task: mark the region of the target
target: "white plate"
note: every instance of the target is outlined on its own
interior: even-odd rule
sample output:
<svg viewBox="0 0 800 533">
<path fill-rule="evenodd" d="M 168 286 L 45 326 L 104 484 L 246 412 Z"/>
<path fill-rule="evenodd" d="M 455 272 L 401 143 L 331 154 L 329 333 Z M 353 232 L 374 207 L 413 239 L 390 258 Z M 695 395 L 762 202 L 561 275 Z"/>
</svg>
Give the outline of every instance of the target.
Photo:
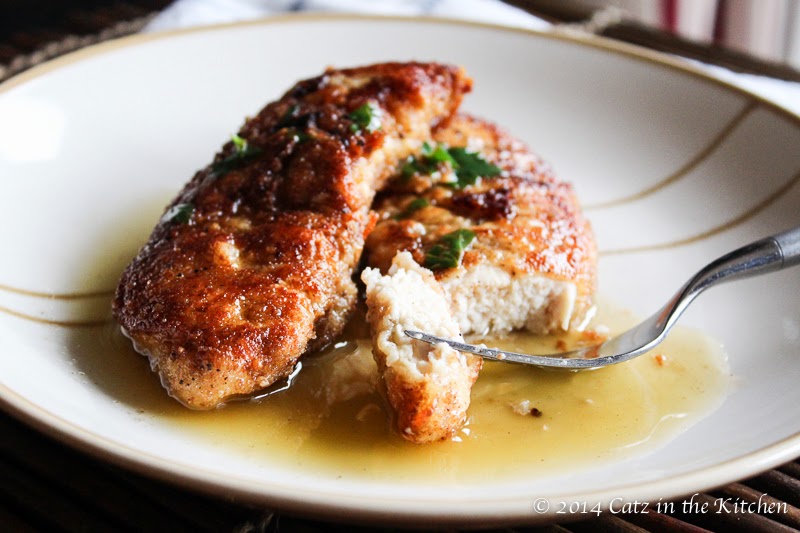
<svg viewBox="0 0 800 533">
<path fill-rule="evenodd" d="M 348 66 L 386 60 L 434 60 L 464 65 L 475 80 L 475 90 L 465 108 L 503 124 L 551 162 L 560 176 L 574 183 L 593 221 L 601 251 L 601 293 L 642 316 L 657 308 L 692 271 L 717 255 L 747 241 L 800 223 L 800 120 L 763 101 L 661 57 L 597 39 L 587 41 L 452 21 L 317 16 L 274 19 L 262 22 L 124 39 L 75 53 L 21 75 L 0 87 L 0 250 L 4 250 L 0 271 L 0 396 L 6 408 L 64 440 L 103 457 L 167 479 L 221 494 L 234 494 L 283 509 L 338 518 L 473 525 L 550 519 L 558 501 L 606 502 L 621 497 L 652 501 L 689 494 L 767 469 L 800 454 L 800 269 L 712 290 L 689 311 L 682 323 L 700 327 L 726 344 L 737 385 L 720 409 L 656 453 L 561 476 L 467 484 L 443 492 L 425 484 L 396 486 L 389 480 L 338 480 L 321 473 L 295 472 L 290 465 L 257 466 L 188 438 L 121 401 L 84 373 L 79 336 L 53 322 L 104 319 L 108 296 L 47 299 L 36 294 L 101 292 L 111 287 L 167 200 L 244 120 L 299 79 L 316 74 L 329 65 Z M 532 502 L 542 496 L 551 502 L 551 514 L 536 514 Z"/>
</svg>

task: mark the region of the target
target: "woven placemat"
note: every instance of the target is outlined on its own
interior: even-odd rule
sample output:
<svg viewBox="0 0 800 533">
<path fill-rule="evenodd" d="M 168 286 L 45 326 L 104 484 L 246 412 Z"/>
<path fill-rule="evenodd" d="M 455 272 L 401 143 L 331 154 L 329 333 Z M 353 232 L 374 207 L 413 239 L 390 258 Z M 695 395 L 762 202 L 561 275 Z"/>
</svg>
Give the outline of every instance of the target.
<svg viewBox="0 0 800 533">
<path fill-rule="evenodd" d="M 83 35 L 69 34 L 58 40 L 50 42 L 30 53 L 18 55 L 7 64 L 0 64 L 0 82 L 32 67 L 67 53 L 92 45 L 139 32 L 155 15 L 155 12 L 151 14 L 133 19 L 120 21 L 94 34 Z"/>
</svg>

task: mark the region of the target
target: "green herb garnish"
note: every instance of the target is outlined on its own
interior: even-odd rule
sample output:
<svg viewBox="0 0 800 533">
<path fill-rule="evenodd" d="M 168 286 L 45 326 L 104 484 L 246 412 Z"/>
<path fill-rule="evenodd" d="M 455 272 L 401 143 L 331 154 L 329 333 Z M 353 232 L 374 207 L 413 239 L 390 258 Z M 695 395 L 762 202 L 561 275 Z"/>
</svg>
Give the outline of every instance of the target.
<svg viewBox="0 0 800 533">
<path fill-rule="evenodd" d="M 247 140 L 234 133 L 231 138 L 235 148 L 234 152 L 218 162 L 213 164 L 211 174 L 214 177 L 219 177 L 224 175 L 233 170 L 242 166 L 260 154 L 262 150 L 249 144 Z"/>
<path fill-rule="evenodd" d="M 406 181 L 416 174 L 427 174 L 427 172 L 422 168 L 420 160 L 414 156 L 408 156 L 403 164 L 401 168 L 401 172 L 402 178 Z"/>
<path fill-rule="evenodd" d="M 450 185 L 458 189 L 462 189 L 469 185 L 474 185 L 479 177 L 493 177 L 498 175 L 502 172 L 500 168 L 490 163 L 484 159 L 482 155 L 476 152 L 471 152 L 464 148 L 450 148 L 448 152 L 455 162 L 454 167 L 457 179 L 458 180 Z"/>
<path fill-rule="evenodd" d="M 439 170 L 440 164 L 447 164 L 455 171 L 456 181 L 443 183 L 447 185 L 459 189 L 475 184 L 479 177 L 493 177 L 498 175 L 502 172 L 500 168 L 490 163 L 479 153 L 469 151 L 465 148 L 459 147 L 448 148 L 445 144 L 440 144 L 433 147 L 427 143 L 423 143 L 422 152 L 420 157 L 408 156 L 401 169 L 402 177 L 407 180 L 415 174 L 426 175 L 431 175 Z"/>
<path fill-rule="evenodd" d="M 231 139 L 234 144 L 236 148 L 236 153 L 239 154 L 245 153 L 248 147 L 247 141 L 243 138 L 236 134 L 231 135 Z"/>
<path fill-rule="evenodd" d="M 183 224 L 189 222 L 195 209 L 193 203 L 179 203 L 170 208 L 162 217 L 162 222 L 173 222 Z"/>
<path fill-rule="evenodd" d="M 409 203 L 406 208 L 394 217 L 395 220 L 399 220 L 407 218 L 412 214 L 420 209 L 421 209 L 430 205 L 430 202 L 425 198 L 416 198 Z"/>
<path fill-rule="evenodd" d="M 457 267 L 460 263 L 465 250 L 475 238 L 475 233 L 467 229 L 460 229 L 445 235 L 435 244 L 430 249 L 425 257 L 424 266 L 432 270 L 438 270 Z"/>
<path fill-rule="evenodd" d="M 426 142 L 422 146 L 421 157 L 409 156 L 405 161 L 401 169 L 402 177 L 407 180 L 415 174 L 426 175 L 430 175 L 438 171 L 440 164 L 445 163 L 455 164 L 455 160 L 450 156 L 445 145 L 440 145 L 432 146 Z"/>
<path fill-rule="evenodd" d="M 292 128 L 287 130 L 287 134 L 290 136 L 292 141 L 296 143 L 301 143 L 306 141 L 310 139 L 311 135 L 303 131 L 296 129 Z"/>
<path fill-rule="evenodd" d="M 381 120 L 379 108 L 370 103 L 366 103 L 348 114 L 348 118 L 354 122 L 350 127 L 351 131 L 356 132 L 363 130 L 372 133 L 381 129 Z"/>
<path fill-rule="evenodd" d="M 435 146 L 431 146 L 428 142 L 424 142 L 422 148 L 422 154 L 429 162 L 442 163 L 448 163 L 455 166 L 457 163 L 455 159 L 450 155 L 448 148 L 445 144 L 438 144 Z"/>
<path fill-rule="evenodd" d="M 279 121 L 277 125 L 277 129 L 289 126 L 293 124 L 297 118 L 297 113 L 300 107 L 296 104 L 290 106 Z"/>
</svg>

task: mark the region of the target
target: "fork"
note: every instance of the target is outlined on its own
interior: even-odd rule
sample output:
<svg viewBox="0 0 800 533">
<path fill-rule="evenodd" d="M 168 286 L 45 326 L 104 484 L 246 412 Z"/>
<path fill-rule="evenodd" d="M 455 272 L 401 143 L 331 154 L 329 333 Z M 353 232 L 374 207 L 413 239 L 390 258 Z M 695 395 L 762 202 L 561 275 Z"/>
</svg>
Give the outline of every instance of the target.
<svg viewBox="0 0 800 533">
<path fill-rule="evenodd" d="M 604 367 L 630 360 L 650 350 L 663 341 L 681 315 L 701 292 L 723 282 L 769 273 L 800 264 L 800 226 L 787 231 L 765 238 L 744 246 L 717 259 L 703 268 L 682 287 L 657 313 L 633 328 L 600 344 L 571 351 L 546 355 L 532 355 L 507 351 L 464 343 L 412 330 L 404 330 L 405 334 L 414 339 L 431 344 L 445 343 L 457 350 L 474 354 L 487 359 L 538 366 L 580 370 Z"/>
</svg>

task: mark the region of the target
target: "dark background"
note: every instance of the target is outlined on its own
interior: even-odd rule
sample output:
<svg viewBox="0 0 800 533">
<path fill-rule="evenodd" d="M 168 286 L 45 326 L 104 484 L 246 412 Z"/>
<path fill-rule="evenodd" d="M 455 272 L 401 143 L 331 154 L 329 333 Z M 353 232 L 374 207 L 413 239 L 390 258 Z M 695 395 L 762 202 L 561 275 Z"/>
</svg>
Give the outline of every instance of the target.
<svg viewBox="0 0 800 533">
<path fill-rule="evenodd" d="M 120 21 L 131 21 L 162 9 L 170 4 L 172 0 L 0 0 L 0 65 L 7 64 L 20 55 L 32 53 L 50 43 L 63 39 L 65 35 L 94 35 Z M 668 33 L 628 22 L 623 22 L 604 29 L 599 33 L 604 36 L 661 51 L 676 54 L 725 67 L 737 71 L 764 75 L 787 80 L 800 81 L 800 72 L 785 65 L 766 62 L 750 56 L 714 45 L 710 46 L 685 40 Z M 508 3 L 555 23 L 586 21 L 592 13 L 559 0 L 503 0 Z"/>
</svg>

